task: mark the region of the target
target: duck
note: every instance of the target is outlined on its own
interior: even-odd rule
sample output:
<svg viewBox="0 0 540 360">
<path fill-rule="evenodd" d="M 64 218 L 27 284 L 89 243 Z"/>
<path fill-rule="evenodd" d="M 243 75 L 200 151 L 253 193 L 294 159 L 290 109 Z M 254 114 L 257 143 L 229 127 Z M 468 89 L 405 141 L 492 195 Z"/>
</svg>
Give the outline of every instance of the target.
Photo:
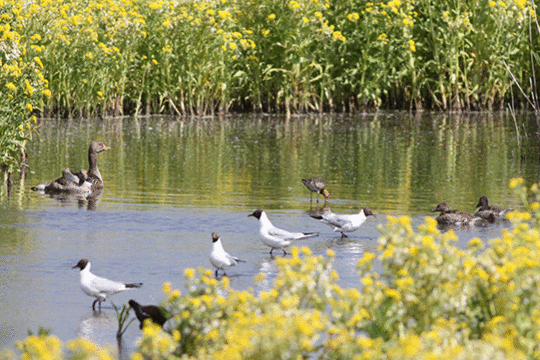
<svg viewBox="0 0 540 360">
<path fill-rule="evenodd" d="M 129 306 L 135 311 L 136 316 L 140 323 L 139 328 L 142 330 L 146 319 L 151 319 L 152 322 L 162 327 L 168 319 L 164 314 L 164 310 L 158 306 L 154 305 L 142 305 L 136 301 L 131 298 L 128 302 Z"/>
<path fill-rule="evenodd" d="M 35 191 L 41 191 L 47 193 L 65 193 L 63 192 L 89 194 L 93 191 L 99 189 L 103 189 L 104 185 L 102 176 L 97 165 L 97 156 L 100 152 L 111 150 L 108 146 L 99 141 L 93 141 L 90 145 L 88 150 L 89 170 L 82 170 L 77 173 L 73 173 L 69 168 L 62 169 L 62 177 L 50 182 L 40 184 L 31 188 Z"/>
<path fill-rule="evenodd" d="M 352 232 L 358 230 L 365 221 L 366 221 L 369 216 L 377 217 L 370 208 L 366 207 L 357 214 L 339 214 L 333 213 L 328 207 L 324 213 L 314 214 L 310 214 L 311 217 L 320 221 L 332 227 L 334 232 L 340 232 L 342 237 L 348 237 L 344 232 Z"/>
<path fill-rule="evenodd" d="M 430 210 L 433 212 L 440 212 L 440 214 L 435 218 L 438 224 L 443 226 L 448 225 L 457 225 L 455 226 L 474 224 L 481 224 L 486 222 L 486 220 L 489 222 L 493 222 L 494 218 L 492 217 L 488 219 L 483 219 L 470 213 L 457 210 L 451 210 L 447 202 L 441 200 L 434 209 Z"/>
<path fill-rule="evenodd" d="M 80 259 L 77 264 L 72 267 L 73 269 L 80 268 L 80 285 L 83 292 L 89 296 L 96 298 L 92 305 L 92 310 L 95 310 L 95 306 L 99 301 L 99 310 L 101 310 L 101 303 L 106 301 L 107 296 L 111 296 L 122 291 L 140 288 L 144 284 L 140 283 L 125 283 L 114 281 L 101 277 L 97 276 L 90 272 L 91 264 L 88 259 Z"/>
<path fill-rule="evenodd" d="M 485 219 L 496 218 L 504 218 L 510 212 L 514 209 L 508 209 L 495 205 L 490 205 L 487 196 L 480 196 L 474 215 Z"/>
<path fill-rule="evenodd" d="M 289 246 L 292 241 L 305 239 L 318 236 L 320 233 L 312 232 L 290 232 L 286 230 L 275 227 L 269 219 L 265 211 L 257 208 L 253 213 L 248 215 L 248 218 L 252 216 L 258 219 L 260 224 L 259 233 L 262 243 L 271 248 L 270 255 L 273 256 L 273 250 L 278 249 L 282 250 L 284 257 L 287 253 L 285 248 Z"/>
<path fill-rule="evenodd" d="M 314 177 L 306 179 L 302 179 L 303 184 L 310 190 L 310 202 L 312 201 L 312 197 L 313 193 L 317 193 L 317 203 L 319 200 L 319 194 L 324 196 L 325 202 L 327 205 L 330 194 L 330 193 L 326 188 L 326 183 L 319 177 Z"/>
<path fill-rule="evenodd" d="M 226 270 L 232 266 L 234 266 L 241 262 L 246 262 L 242 260 L 235 256 L 230 255 L 229 253 L 224 250 L 221 239 L 217 232 L 213 232 L 211 235 L 212 241 L 212 250 L 209 257 L 210 263 L 216 268 L 215 273 L 215 277 L 218 278 L 218 271 L 221 270 L 223 271 L 223 275 L 226 276 Z"/>
</svg>

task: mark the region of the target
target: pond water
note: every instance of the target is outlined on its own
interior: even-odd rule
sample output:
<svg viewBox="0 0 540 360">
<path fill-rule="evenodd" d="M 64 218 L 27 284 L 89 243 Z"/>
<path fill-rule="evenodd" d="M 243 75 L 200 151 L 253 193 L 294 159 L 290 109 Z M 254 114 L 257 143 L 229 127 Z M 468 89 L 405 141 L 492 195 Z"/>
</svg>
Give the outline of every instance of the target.
<svg viewBox="0 0 540 360">
<path fill-rule="evenodd" d="M 183 289 L 185 268 L 211 267 L 208 258 L 211 246 L 211 232 L 218 231 L 227 251 L 247 261 L 228 270 L 232 288 L 239 289 L 258 288 L 252 277 L 263 271 L 271 281 L 277 270 L 267 248 L 258 238 L 258 220 L 246 216 L 258 208 L 264 209 L 274 224 L 285 229 L 320 232 L 320 236 L 297 243 L 308 247 L 317 255 L 333 249 L 336 254 L 334 263 L 342 287 L 360 286 L 355 265 L 365 251 L 376 251 L 380 225 L 385 225 L 388 216 L 409 215 L 415 227 L 423 223 L 433 207 L 441 200 L 449 202 L 452 208 L 473 212 L 480 196 L 485 195 L 497 205 L 519 208 L 518 200 L 507 187 L 512 177 L 523 176 L 528 184 L 538 181 L 538 147 L 534 140 L 535 124 L 528 114 L 520 115 L 518 125 L 506 114 L 384 113 L 350 116 L 321 115 L 291 117 L 238 115 L 222 118 L 181 119 L 156 117 L 79 120 L 41 120 L 41 140 L 35 139 L 28 146 L 31 171 L 24 180 L 16 181 L 9 197 L 5 186 L 0 189 L 0 349 L 15 349 L 15 342 L 43 326 L 64 341 L 83 336 L 102 345 L 115 347 L 116 317 L 110 301 L 120 306 L 132 298 L 143 304 L 157 304 L 165 298 L 161 286 L 168 280 L 174 288 Z M 36 184 L 59 177 L 64 167 L 77 171 L 87 167 L 87 150 L 91 140 L 101 140 L 112 149 L 99 155 L 99 167 L 105 182 L 104 192 L 97 201 L 52 198 L 29 190 Z M 378 217 L 369 219 L 359 230 L 342 239 L 327 226 L 309 217 L 308 212 L 319 206 L 300 179 L 321 175 L 331 193 L 330 208 L 336 213 L 355 213 L 369 206 Z M 79 289 L 79 273 L 71 268 L 82 258 L 91 259 L 93 273 L 124 282 L 144 282 L 143 288 L 118 294 L 108 299 L 101 313 L 95 315 L 90 308 L 93 300 Z M 503 222 L 489 226 L 456 229 L 460 245 L 464 247 L 472 237 L 495 238 L 508 225 Z M 121 350 L 124 358 L 135 349 L 140 330 L 134 322 L 125 334 Z M 525 145 L 521 160 L 516 127 Z"/>
</svg>

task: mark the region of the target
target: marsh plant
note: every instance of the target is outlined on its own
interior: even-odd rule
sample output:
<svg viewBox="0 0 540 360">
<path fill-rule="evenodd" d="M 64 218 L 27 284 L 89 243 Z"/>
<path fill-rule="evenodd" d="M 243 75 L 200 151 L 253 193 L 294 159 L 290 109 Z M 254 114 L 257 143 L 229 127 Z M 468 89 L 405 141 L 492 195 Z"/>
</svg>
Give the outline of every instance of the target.
<svg viewBox="0 0 540 360">
<path fill-rule="evenodd" d="M 43 73 L 44 68 L 40 58 L 31 50 L 25 38 L 24 27 L 23 4 L 19 2 L 0 0 L 0 171 L 7 176 L 20 169 L 26 156 L 25 148 L 27 140 L 31 138 L 32 134 L 37 134 L 36 125 L 37 118 L 31 114 L 34 110 L 43 108 L 43 102 L 51 93 L 47 86 L 47 82 Z"/>
<path fill-rule="evenodd" d="M 122 307 L 119 307 L 113 303 L 112 304 L 116 314 L 118 325 L 116 336 L 119 341 L 121 340 L 123 335 L 128 328 L 131 323 L 136 319 L 134 318 L 130 319 L 129 309 L 130 311 L 130 306 L 126 304 L 123 304 Z"/>
<path fill-rule="evenodd" d="M 290 257 L 275 260 L 279 273 L 272 283 L 261 274 L 256 277 L 259 290 L 238 291 L 231 288 L 228 279 L 216 280 L 210 269 L 185 269 L 186 286 L 183 293 L 166 282 L 163 287 L 166 298 L 161 305 L 172 315 L 165 330 L 150 324 L 143 329 L 133 359 L 291 359 L 306 358 L 329 359 L 431 359 L 482 358 L 487 354 L 494 358 L 509 359 L 537 359 L 540 355 L 540 276 L 540 189 L 536 184 L 527 189 L 522 179 L 511 179 L 510 186 L 523 205 L 523 211 L 512 211 L 507 218 L 511 226 L 502 231 L 501 236 L 486 243 L 474 237 L 465 248 L 458 247 L 456 234 L 451 230 L 441 233 L 432 217 L 427 217 L 425 223 L 413 230 L 409 217 L 388 217 L 388 223 L 381 226 L 377 252 L 366 252 L 357 266 L 362 286 L 358 288 L 343 289 L 336 282 L 339 276 L 332 266 L 335 254 L 329 249 L 325 255 L 313 255 L 308 248 L 293 248 Z M 61 344 L 53 335 L 28 338 L 17 345 L 25 357 L 43 359 L 60 353 Z M 81 339 L 68 344 L 74 356 L 102 351 Z M 107 358 L 108 354 L 101 352 L 98 358 Z M 375 263 L 381 271 L 373 271 Z"/>
<path fill-rule="evenodd" d="M 532 3 L 526 0 L 492 1 L 459 1 L 395 0 L 384 2 L 373 2 L 318 0 L 275 0 L 143 1 L 139 0 L 29 1 L 1 0 L 10 6 L 3 12 L 17 21 L 11 29 L 18 29 L 23 62 L 38 68 L 48 84 L 44 109 L 47 114 L 74 115 L 133 114 L 144 113 L 207 114 L 237 110 L 251 110 L 272 112 L 343 111 L 374 108 L 491 109 L 503 108 L 510 95 L 512 83 L 502 61 L 512 70 L 520 83 L 526 86 L 531 75 L 529 48 L 537 49 L 538 36 L 530 38 L 527 24 L 537 16 Z M 14 88 L 23 93 L 26 89 L 13 81 Z"/>
</svg>

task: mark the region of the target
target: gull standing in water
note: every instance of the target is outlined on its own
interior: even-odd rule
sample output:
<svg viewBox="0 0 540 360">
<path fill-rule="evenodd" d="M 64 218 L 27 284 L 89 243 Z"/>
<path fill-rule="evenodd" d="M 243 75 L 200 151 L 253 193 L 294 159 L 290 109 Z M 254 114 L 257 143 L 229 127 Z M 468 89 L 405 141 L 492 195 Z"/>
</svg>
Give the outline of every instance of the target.
<svg viewBox="0 0 540 360">
<path fill-rule="evenodd" d="M 333 227 L 333 232 L 340 232 L 344 238 L 348 236 L 343 233 L 346 232 L 352 232 L 359 229 L 361 225 L 365 222 L 368 216 L 372 216 L 376 217 L 372 211 L 368 208 L 364 208 L 357 214 L 338 214 L 334 213 L 329 209 L 325 212 L 321 214 L 310 214 L 311 217 L 315 218 L 328 225 Z"/>
<path fill-rule="evenodd" d="M 315 232 L 290 232 L 273 226 L 266 214 L 264 210 L 257 210 L 247 216 L 252 216 L 258 219 L 260 224 L 259 234 L 263 243 L 271 248 L 270 254 L 271 256 L 274 249 L 281 249 L 285 256 L 287 253 L 284 248 L 289 246 L 293 240 L 299 240 L 318 236 L 319 234 Z"/>
<path fill-rule="evenodd" d="M 231 255 L 224 250 L 221 240 L 217 232 L 213 232 L 211 235 L 212 239 L 212 249 L 211 253 L 209 257 L 211 263 L 216 269 L 215 273 L 216 279 L 218 276 L 218 271 L 221 270 L 223 271 L 223 275 L 226 276 L 226 270 L 232 266 L 236 265 L 240 262 L 245 262 L 245 261 Z"/>
<path fill-rule="evenodd" d="M 91 264 L 88 259 L 81 259 L 77 264 L 73 266 L 73 269 L 78 268 L 80 269 L 80 280 L 81 290 L 89 296 L 95 297 L 96 299 L 92 304 L 92 309 L 95 310 L 96 303 L 99 302 L 99 308 L 101 311 L 101 302 L 106 301 L 107 296 L 112 295 L 125 290 L 139 288 L 144 284 L 140 283 L 136 283 L 126 284 L 106 279 L 95 275 L 90 272 Z"/>
</svg>

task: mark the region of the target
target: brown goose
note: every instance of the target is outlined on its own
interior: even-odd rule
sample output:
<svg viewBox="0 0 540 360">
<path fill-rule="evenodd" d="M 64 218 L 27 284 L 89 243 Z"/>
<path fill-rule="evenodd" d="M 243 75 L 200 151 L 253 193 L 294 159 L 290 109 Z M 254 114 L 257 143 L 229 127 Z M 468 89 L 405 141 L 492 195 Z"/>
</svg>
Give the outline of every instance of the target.
<svg viewBox="0 0 540 360">
<path fill-rule="evenodd" d="M 311 191 L 310 196 L 310 203 L 312 200 L 312 195 L 314 192 L 317 193 L 317 201 L 318 203 L 319 194 L 323 195 L 325 199 L 325 203 L 327 203 L 330 195 L 330 193 L 326 188 L 326 183 L 320 178 L 310 178 L 306 179 L 302 179 L 303 184 Z"/>
<path fill-rule="evenodd" d="M 95 141 L 90 144 L 88 151 L 89 167 L 88 171 L 82 170 L 77 173 L 72 173 L 69 168 L 63 169 L 61 177 L 51 182 L 43 183 L 31 188 L 35 191 L 42 191 L 46 193 L 58 193 L 67 192 L 88 194 L 94 190 L 101 189 L 104 187 L 103 180 L 97 165 L 97 155 L 101 152 L 110 150 L 111 148 L 101 142 Z"/>
</svg>

